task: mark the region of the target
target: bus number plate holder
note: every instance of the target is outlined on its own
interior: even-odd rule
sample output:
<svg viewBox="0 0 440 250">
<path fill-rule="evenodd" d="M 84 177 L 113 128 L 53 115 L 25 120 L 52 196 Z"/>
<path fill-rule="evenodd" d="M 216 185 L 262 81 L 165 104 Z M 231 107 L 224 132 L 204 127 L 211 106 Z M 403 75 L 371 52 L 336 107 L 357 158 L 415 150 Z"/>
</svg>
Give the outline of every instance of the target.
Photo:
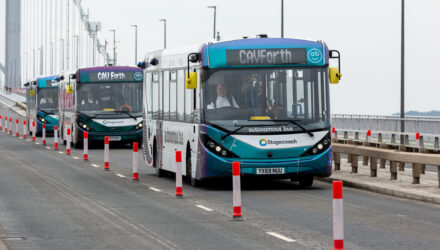
<svg viewBox="0 0 440 250">
<path fill-rule="evenodd" d="M 109 136 L 109 141 L 121 141 L 121 136 Z"/>
<path fill-rule="evenodd" d="M 257 168 L 257 173 L 258 175 L 262 175 L 279 174 L 284 174 L 284 168 Z"/>
</svg>

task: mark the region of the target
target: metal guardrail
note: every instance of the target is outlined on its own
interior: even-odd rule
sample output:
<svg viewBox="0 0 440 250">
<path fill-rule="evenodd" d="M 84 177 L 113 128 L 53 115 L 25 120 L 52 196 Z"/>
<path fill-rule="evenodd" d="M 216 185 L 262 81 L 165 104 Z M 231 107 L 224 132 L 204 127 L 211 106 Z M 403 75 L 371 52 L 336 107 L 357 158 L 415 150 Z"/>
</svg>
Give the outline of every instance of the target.
<svg viewBox="0 0 440 250">
<path fill-rule="evenodd" d="M 372 146 L 381 147 L 385 146 L 388 148 L 399 148 L 403 151 L 423 152 L 426 151 L 430 153 L 439 153 L 440 149 L 440 134 L 433 134 L 407 133 L 383 131 L 360 130 L 342 129 L 338 129 L 334 128 L 332 132 L 332 136 L 334 139 L 351 141 L 359 143 L 365 142 L 369 142 Z M 402 135 L 404 139 L 403 145 L 400 139 Z"/>
<path fill-rule="evenodd" d="M 380 160 L 380 168 L 385 168 L 386 161 L 390 161 L 390 168 L 391 180 L 397 180 L 397 166 L 399 163 L 399 170 L 403 171 L 406 163 L 412 164 L 412 172 L 413 180 L 412 184 L 420 184 L 420 174 L 424 174 L 426 165 L 433 165 L 438 167 L 438 183 L 440 188 L 440 155 L 404 152 L 397 152 L 394 150 L 385 149 L 366 146 L 359 146 L 334 142 L 332 147 L 335 170 L 336 171 L 340 170 L 341 160 L 341 154 L 347 154 L 347 162 L 351 163 L 352 173 L 358 173 L 358 157 L 363 155 L 363 164 L 367 166 L 369 161 L 370 167 L 371 177 L 377 177 L 378 160 Z"/>
<path fill-rule="evenodd" d="M 334 114 L 332 117 L 332 122 L 333 126 L 340 129 L 357 130 L 369 130 L 393 132 L 401 131 L 400 127 L 402 119 L 405 125 L 405 131 L 409 133 L 414 133 L 418 132 L 426 134 L 440 134 L 440 117 L 408 117 L 403 119 L 399 117 L 395 116 L 360 115 Z"/>
</svg>

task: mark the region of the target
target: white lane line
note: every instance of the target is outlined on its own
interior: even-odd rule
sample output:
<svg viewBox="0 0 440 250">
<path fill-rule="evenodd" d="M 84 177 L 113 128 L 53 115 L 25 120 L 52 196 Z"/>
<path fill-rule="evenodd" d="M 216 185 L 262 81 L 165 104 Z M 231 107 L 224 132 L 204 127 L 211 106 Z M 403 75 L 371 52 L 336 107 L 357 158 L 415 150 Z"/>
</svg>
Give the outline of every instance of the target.
<svg viewBox="0 0 440 250">
<path fill-rule="evenodd" d="M 210 212 L 214 210 L 207 207 L 200 205 L 196 205 L 196 207 L 198 207 L 206 211 L 209 211 Z"/>
<path fill-rule="evenodd" d="M 148 188 L 156 192 L 161 192 L 161 190 L 153 187 L 150 187 Z"/>
<path fill-rule="evenodd" d="M 280 234 L 273 232 L 267 232 L 267 234 L 268 234 L 275 237 L 288 242 L 296 242 L 296 241 L 290 238 L 284 236 Z"/>
<path fill-rule="evenodd" d="M 50 149 L 52 148 L 48 146 L 45 148 Z"/>
<path fill-rule="evenodd" d="M 91 164 L 92 167 L 99 168 L 99 166 L 95 164 Z"/>
<path fill-rule="evenodd" d="M 63 154 L 63 152 L 59 151 L 58 152 L 59 154 Z"/>
<path fill-rule="evenodd" d="M 80 159 L 78 157 L 74 156 L 74 157 L 71 158 L 75 159 Z"/>
<path fill-rule="evenodd" d="M 122 178 L 126 178 L 127 177 L 121 174 L 116 174 L 117 176 Z"/>
<path fill-rule="evenodd" d="M 35 142 L 35 144 L 39 145 L 41 143 Z"/>
</svg>

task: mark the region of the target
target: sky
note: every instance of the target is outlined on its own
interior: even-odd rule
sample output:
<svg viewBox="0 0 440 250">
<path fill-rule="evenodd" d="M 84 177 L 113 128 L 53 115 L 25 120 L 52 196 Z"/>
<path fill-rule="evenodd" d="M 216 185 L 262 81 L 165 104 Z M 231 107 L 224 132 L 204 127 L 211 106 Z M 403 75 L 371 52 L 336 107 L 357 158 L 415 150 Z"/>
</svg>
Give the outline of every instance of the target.
<svg viewBox="0 0 440 250">
<path fill-rule="evenodd" d="M 285 38 L 308 38 L 325 41 L 331 49 L 338 49 L 341 53 L 343 78 L 339 85 L 331 85 L 331 113 L 336 114 L 367 114 L 388 115 L 400 111 L 400 42 L 401 0 L 371 0 L 367 1 L 353 0 L 284 0 L 285 10 Z M 163 48 L 163 23 L 158 19 L 167 18 L 167 48 L 210 41 L 213 35 L 213 10 L 206 7 L 210 5 L 217 5 L 217 27 L 222 40 L 235 39 L 245 36 L 254 37 L 258 34 L 267 34 L 271 37 L 280 37 L 280 0 L 111 0 L 82 0 L 83 6 L 90 11 L 90 20 L 102 21 L 101 38 L 113 42 L 113 36 L 109 29 L 116 29 L 118 60 L 118 64 L 131 65 L 135 64 L 134 51 L 134 29 L 130 25 L 135 24 L 139 26 L 138 62 L 149 51 Z M 440 109 L 438 95 L 440 89 L 437 85 L 440 51 L 437 47 L 440 35 L 437 28 L 440 23 L 440 1 L 432 0 L 405 0 L 406 39 L 405 110 L 427 111 Z"/>
</svg>

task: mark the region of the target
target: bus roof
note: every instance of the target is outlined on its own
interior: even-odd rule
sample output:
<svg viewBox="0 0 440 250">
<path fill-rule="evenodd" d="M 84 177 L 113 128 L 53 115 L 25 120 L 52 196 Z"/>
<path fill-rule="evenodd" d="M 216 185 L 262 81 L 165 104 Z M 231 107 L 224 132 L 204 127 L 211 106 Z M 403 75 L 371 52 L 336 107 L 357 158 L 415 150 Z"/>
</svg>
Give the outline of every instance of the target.
<svg viewBox="0 0 440 250">
<path fill-rule="evenodd" d="M 95 67 L 79 69 L 76 73 L 76 80 L 83 83 L 102 82 L 142 82 L 143 78 L 142 69 L 137 67 L 119 66 L 106 66 L 102 67 Z"/>
<path fill-rule="evenodd" d="M 47 88 L 58 87 L 58 83 L 54 81 L 52 81 L 58 79 L 58 76 L 56 75 L 52 75 L 54 76 L 48 76 L 40 77 L 36 79 L 36 86 L 39 88 Z"/>
<path fill-rule="evenodd" d="M 327 46 L 324 42 L 301 39 L 281 38 L 253 38 L 251 39 L 242 39 L 218 42 L 214 43 L 203 43 L 195 46 L 191 46 L 174 49 L 168 49 L 156 51 L 146 54 L 145 60 L 149 68 L 151 66 L 150 61 L 154 58 L 159 59 L 159 64 L 153 68 L 165 68 L 182 67 L 186 66 L 188 53 L 201 53 L 201 66 L 211 68 L 229 68 L 252 67 L 268 67 L 291 66 L 323 66 L 328 65 L 328 55 L 329 51 Z"/>
</svg>

